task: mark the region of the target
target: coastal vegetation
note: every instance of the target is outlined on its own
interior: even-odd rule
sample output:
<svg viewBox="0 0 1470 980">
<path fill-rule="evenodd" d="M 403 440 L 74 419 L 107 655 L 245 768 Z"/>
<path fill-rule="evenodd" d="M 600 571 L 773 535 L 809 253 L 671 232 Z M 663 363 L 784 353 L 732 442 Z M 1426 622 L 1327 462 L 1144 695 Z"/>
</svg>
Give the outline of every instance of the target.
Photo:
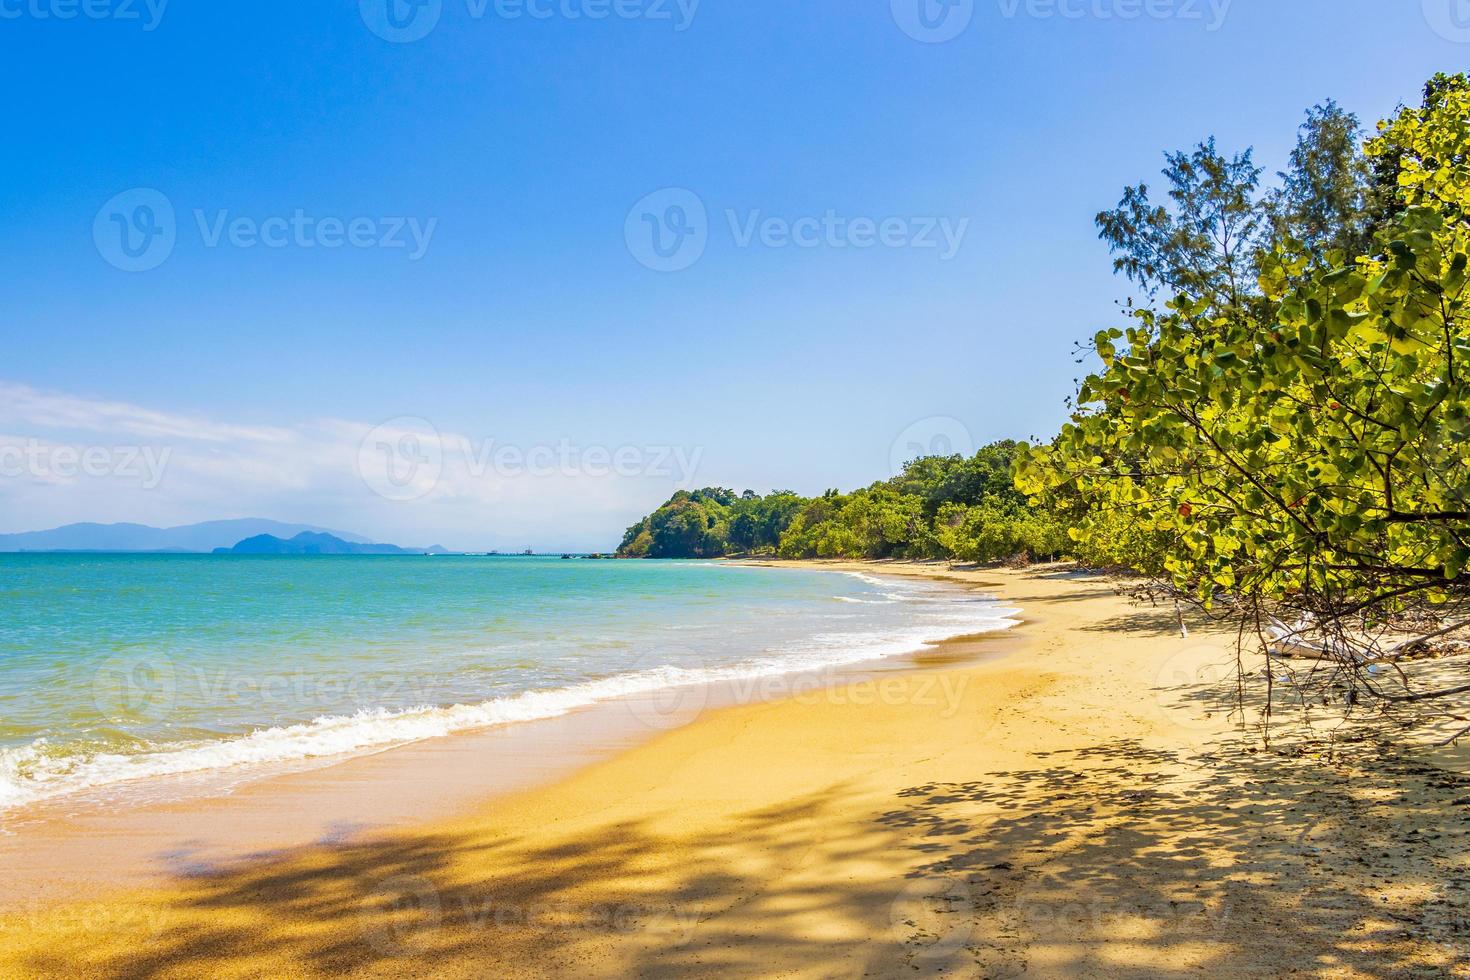
<svg viewBox="0 0 1470 980">
<path fill-rule="evenodd" d="M 1170 595 L 1234 614 L 1271 649 L 1328 666 L 1313 672 L 1312 690 L 1356 702 L 1421 703 L 1470 691 L 1456 680 L 1407 692 L 1378 667 L 1462 626 L 1470 578 L 1470 295 L 1470 85 L 1465 76 L 1437 76 L 1427 84 L 1421 105 L 1403 108 L 1362 141 L 1356 121 L 1331 104 L 1310 113 L 1290 168 L 1276 189 L 1263 193 L 1249 154 L 1224 158 L 1212 143 L 1169 157 L 1167 206 L 1155 204 L 1144 186 L 1129 189 L 1117 209 L 1098 218 L 1119 269 L 1140 288 L 1124 325 L 1097 332 L 1090 349 L 1098 367 L 1080 385 L 1071 419 L 1052 443 L 1020 454 L 1016 482 L 1036 503 L 1066 518 L 1073 554 L 1092 563 L 1123 564 L 1153 577 Z"/>
<path fill-rule="evenodd" d="M 1470 237 L 1470 84 L 1465 75 L 1437 75 L 1427 83 L 1421 105 L 1403 108 L 1366 138 L 1358 119 L 1331 101 L 1309 110 L 1287 170 L 1268 188 L 1250 150 L 1226 156 L 1211 138 L 1189 150 L 1167 153 L 1163 203 L 1141 182 L 1096 221 L 1118 271 L 1135 287 L 1122 324 L 1098 332 L 1086 351 L 1100 366 L 1080 384 L 1070 420 L 1048 446 L 996 442 L 972 457 L 919 457 L 893 478 L 847 494 L 832 490 L 811 499 L 783 490 L 764 496 L 716 488 L 680 492 L 626 533 L 620 556 L 665 558 L 768 554 L 785 557 L 952 558 L 973 561 L 1062 554 L 1164 577 L 1203 602 L 1221 594 L 1259 596 L 1309 607 L 1328 599 L 1360 611 L 1418 600 L 1443 606 L 1470 582 L 1470 329 L 1465 319 Z"/>
<path fill-rule="evenodd" d="M 954 559 L 972 562 L 1010 559 L 1019 556 L 1051 559 L 1068 547 L 1067 528 L 1046 509 L 1031 506 L 1012 480 L 1012 469 L 1024 447 L 1014 441 L 988 445 L 973 456 L 934 456 L 915 459 L 896 477 L 850 493 L 832 490 L 811 499 L 785 490 L 766 495 L 715 488 L 679 492 L 650 515 L 628 530 L 617 553 L 623 557 L 674 558 L 712 558 L 733 555 L 767 555 L 785 558 Z"/>
<path fill-rule="evenodd" d="M 1428 81 L 1419 104 L 1404 107 L 1367 135 L 1356 118 L 1331 101 L 1309 110 L 1286 170 L 1267 184 L 1250 151 L 1226 154 L 1213 139 L 1166 156 L 1162 198 L 1144 182 L 1126 189 L 1117 206 L 1096 216 L 1099 232 L 1131 288 L 1120 323 L 1100 330 L 1080 353 L 1097 365 L 1078 387 L 1068 423 L 1045 445 L 997 442 L 974 456 L 917 458 L 897 477 L 851 493 L 757 495 L 718 489 L 681 492 L 627 532 L 619 555 L 660 558 L 761 554 L 790 558 L 947 558 L 970 562 L 1061 556 L 1140 573 L 1151 592 L 1235 618 L 1270 650 L 1330 665 L 1312 681 L 1321 696 L 1412 705 L 1470 692 L 1470 684 L 1451 682 L 1409 693 L 1387 690 L 1378 668 L 1470 624 L 1470 206 L 1470 79 L 1440 74 Z"/>
</svg>

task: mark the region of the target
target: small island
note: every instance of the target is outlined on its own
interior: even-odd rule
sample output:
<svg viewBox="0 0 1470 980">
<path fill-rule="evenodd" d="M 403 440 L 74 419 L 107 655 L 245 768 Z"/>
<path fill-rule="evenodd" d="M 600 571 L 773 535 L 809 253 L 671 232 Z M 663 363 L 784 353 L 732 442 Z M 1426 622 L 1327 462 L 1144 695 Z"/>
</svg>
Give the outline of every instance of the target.
<svg viewBox="0 0 1470 980">
<path fill-rule="evenodd" d="M 350 542 L 326 533 L 302 532 L 287 540 L 268 533 L 243 539 L 231 547 L 214 549 L 213 554 L 220 555 L 401 555 L 447 554 L 447 549 L 438 545 L 423 549 L 409 549 L 390 544 Z"/>
</svg>

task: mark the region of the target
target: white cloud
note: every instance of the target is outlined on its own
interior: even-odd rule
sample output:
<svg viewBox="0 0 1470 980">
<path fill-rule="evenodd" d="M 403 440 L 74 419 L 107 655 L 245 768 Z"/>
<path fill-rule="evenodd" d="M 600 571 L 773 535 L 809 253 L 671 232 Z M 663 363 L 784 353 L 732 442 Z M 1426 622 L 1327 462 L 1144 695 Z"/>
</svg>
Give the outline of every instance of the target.
<svg viewBox="0 0 1470 980">
<path fill-rule="evenodd" d="M 0 381 L 0 422 L 22 422 L 45 428 L 126 434 L 147 438 L 168 437 L 211 442 L 247 441 L 265 443 L 291 440 L 291 431 L 277 428 L 224 425 L 190 417 L 169 414 L 125 403 L 94 400 L 54 393 L 42 392 L 28 386 Z"/>
<path fill-rule="evenodd" d="M 160 525 L 253 515 L 323 525 L 409 545 L 445 544 L 451 547 L 605 548 L 616 542 L 624 526 L 695 477 L 701 454 L 691 447 L 588 447 L 568 438 L 549 445 L 522 446 L 481 435 L 437 431 L 425 420 L 395 420 L 383 425 L 339 419 L 309 420 L 283 427 L 254 425 L 175 414 L 122 402 L 96 400 L 0 381 L 0 531 L 30 530 L 76 521 L 128 521 Z"/>
</svg>

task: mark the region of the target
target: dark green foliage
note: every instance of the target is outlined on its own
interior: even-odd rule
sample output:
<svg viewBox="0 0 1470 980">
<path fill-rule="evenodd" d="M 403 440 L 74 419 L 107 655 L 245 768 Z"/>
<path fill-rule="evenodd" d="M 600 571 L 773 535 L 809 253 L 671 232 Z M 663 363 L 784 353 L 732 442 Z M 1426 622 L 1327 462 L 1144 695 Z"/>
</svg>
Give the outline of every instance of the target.
<svg viewBox="0 0 1470 980">
<path fill-rule="evenodd" d="M 1254 165 L 1251 150 L 1228 158 L 1217 151 L 1213 137 L 1189 151 L 1166 153 L 1165 176 L 1169 208 L 1152 200 L 1147 184 L 1127 187 L 1116 209 L 1098 214 L 1099 235 L 1115 255 L 1114 267 L 1152 296 L 1162 288 L 1168 292 L 1189 291 L 1234 299 L 1254 279 L 1252 262 L 1266 214 L 1256 194 L 1262 170 Z"/>
<path fill-rule="evenodd" d="M 1470 79 L 1437 76 L 1421 109 L 1401 109 L 1359 150 L 1356 124 L 1331 105 L 1308 118 L 1315 136 L 1299 150 L 1278 200 L 1292 233 L 1250 259 L 1259 274 L 1248 295 L 1224 294 L 1199 282 L 1179 290 L 1161 307 L 1134 308 L 1128 328 L 1101 330 L 1093 340 L 1098 364 L 1079 389 L 1076 412 L 1052 445 L 1021 457 L 1019 485 L 1071 515 L 1077 551 L 1084 557 L 1102 555 L 1170 580 L 1172 586 L 1209 604 L 1223 595 L 1250 608 L 1285 608 L 1343 630 L 1358 630 L 1373 617 L 1427 615 L 1425 608 L 1470 602 L 1470 230 Z M 1386 222 L 1363 223 L 1369 173 L 1392 173 L 1397 205 Z M 1356 255 L 1343 251 L 1371 225 L 1374 236 Z M 1357 162 L 1359 156 L 1388 163 L 1380 171 Z"/>
<path fill-rule="evenodd" d="M 804 498 L 785 490 L 762 497 L 749 491 L 739 495 L 724 489 L 682 490 L 651 515 L 628 530 L 618 553 L 624 557 L 701 558 L 751 554 L 774 554 L 790 558 L 958 558 L 971 561 L 1006 559 L 1023 553 L 1036 557 L 1055 557 L 1066 542 L 1065 528 L 1046 514 L 1032 510 L 1014 486 L 1010 471 L 1020 444 L 1008 441 L 987 446 L 974 456 L 924 457 L 910 462 L 900 476 L 845 495 L 833 489 L 816 498 Z"/>
<path fill-rule="evenodd" d="M 1294 242 L 1326 263 L 1337 253 L 1353 256 L 1369 251 L 1375 230 L 1386 221 L 1397 189 L 1397 163 L 1371 158 L 1364 150 L 1362 130 L 1358 118 L 1330 101 L 1308 110 L 1287 170 L 1279 174 L 1279 186 L 1262 193 L 1261 174 L 1249 149 L 1226 157 L 1211 137 L 1190 150 L 1165 153 L 1166 204 L 1154 199 L 1147 184 L 1126 187 L 1118 206 L 1097 216 L 1099 233 L 1114 255 L 1114 268 L 1135 283 L 1148 299 L 1167 299 L 1180 293 L 1206 298 L 1217 305 L 1261 315 L 1257 285 L 1259 255 Z"/>
<path fill-rule="evenodd" d="M 1281 186 L 1267 197 L 1266 205 L 1276 243 L 1295 238 L 1311 252 L 1324 256 L 1335 250 L 1353 257 L 1370 252 L 1376 215 L 1383 213 L 1383 197 L 1393 198 L 1376 183 L 1372 164 L 1363 149 L 1363 132 L 1358 118 L 1330 101 L 1309 110 L 1290 160 L 1290 170 L 1279 174 Z"/>
</svg>

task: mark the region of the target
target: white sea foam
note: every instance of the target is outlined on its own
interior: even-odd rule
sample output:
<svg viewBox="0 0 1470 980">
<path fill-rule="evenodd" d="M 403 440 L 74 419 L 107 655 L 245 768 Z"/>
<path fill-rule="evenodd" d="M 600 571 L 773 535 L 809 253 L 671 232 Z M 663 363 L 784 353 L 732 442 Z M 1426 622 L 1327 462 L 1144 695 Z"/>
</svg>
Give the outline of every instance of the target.
<svg viewBox="0 0 1470 980">
<path fill-rule="evenodd" d="M 870 585 L 881 586 L 889 584 L 880 579 L 863 572 L 856 571 L 844 570 L 842 573 L 856 578 Z"/>
<path fill-rule="evenodd" d="M 401 710 L 375 709 L 260 730 L 227 740 L 160 744 L 150 751 L 83 755 L 52 753 L 44 738 L 24 746 L 0 750 L 0 811 L 64 794 L 147 779 L 354 755 L 471 730 L 556 717 L 599 702 L 689 685 L 747 681 L 784 674 L 805 673 L 915 652 L 948 637 L 1003 630 L 1016 625 L 1016 611 L 989 600 L 932 586 L 903 583 L 904 592 L 882 593 L 883 599 L 834 596 L 838 600 L 861 603 L 926 602 L 922 619 L 874 633 L 823 633 L 760 657 L 729 665 L 701 667 L 657 666 L 549 690 L 536 690 L 477 703 L 444 707 L 424 706 Z M 872 585 L 895 589 L 896 584 L 853 571 L 855 576 Z"/>
</svg>

